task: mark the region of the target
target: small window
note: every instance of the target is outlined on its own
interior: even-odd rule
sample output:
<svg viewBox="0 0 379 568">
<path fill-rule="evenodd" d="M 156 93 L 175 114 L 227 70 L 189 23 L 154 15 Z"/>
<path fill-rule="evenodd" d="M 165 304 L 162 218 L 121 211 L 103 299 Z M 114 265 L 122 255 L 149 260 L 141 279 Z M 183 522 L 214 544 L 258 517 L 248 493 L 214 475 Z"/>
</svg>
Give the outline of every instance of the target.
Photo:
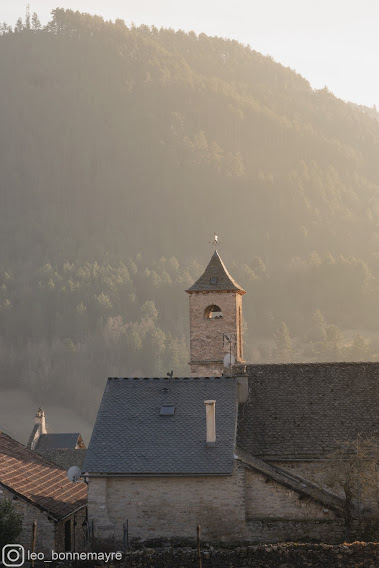
<svg viewBox="0 0 379 568">
<path fill-rule="evenodd" d="M 216 285 L 218 282 L 218 278 L 216 277 L 211 277 L 210 280 L 210 284 L 212 285 Z"/>
<path fill-rule="evenodd" d="M 219 319 L 223 317 L 222 311 L 221 310 L 219 306 L 215 305 L 211 305 L 206 308 L 206 309 L 204 313 L 204 317 L 207 319 Z"/>
<path fill-rule="evenodd" d="M 162 405 L 160 409 L 160 415 L 163 416 L 173 416 L 175 412 L 175 405 L 171 404 L 165 404 L 167 405 Z"/>
</svg>

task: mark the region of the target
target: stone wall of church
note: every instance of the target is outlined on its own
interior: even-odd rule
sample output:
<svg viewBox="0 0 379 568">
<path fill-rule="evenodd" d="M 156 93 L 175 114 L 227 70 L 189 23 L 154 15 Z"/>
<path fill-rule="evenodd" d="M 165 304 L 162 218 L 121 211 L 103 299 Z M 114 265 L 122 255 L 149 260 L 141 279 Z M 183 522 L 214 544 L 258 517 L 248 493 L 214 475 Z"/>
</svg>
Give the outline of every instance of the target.
<svg viewBox="0 0 379 568">
<path fill-rule="evenodd" d="M 334 512 L 308 498 L 303 498 L 296 492 L 258 473 L 246 470 L 246 513 L 247 529 L 249 533 L 249 539 L 253 542 L 259 542 L 272 543 L 284 541 L 305 541 L 340 542 L 344 534 L 344 528 L 342 518 L 337 518 Z"/>
<path fill-rule="evenodd" d="M 189 296 L 190 308 L 190 353 L 191 361 L 210 361 L 209 365 L 203 366 L 192 365 L 191 373 L 196 376 L 221 376 L 223 371 L 223 364 L 212 364 L 211 361 L 222 361 L 229 348 L 223 345 L 223 333 L 237 333 L 237 349 L 231 350 L 238 360 L 241 360 L 242 341 L 239 337 L 242 332 L 242 296 L 238 294 L 228 293 L 194 293 Z M 223 317 L 210 319 L 203 316 L 210 305 L 216 305 L 220 307 Z"/>
<path fill-rule="evenodd" d="M 333 511 L 327 509 L 308 498 L 303 498 L 296 492 L 272 480 L 261 474 L 246 470 L 246 516 L 247 520 L 272 518 L 306 520 L 314 519 L 319 520 L 326 520 L 335 518 Z"/>
<path fill-rule="evenodd" d="M 94 523 L 94 537 L 107 538 L 114 536 L 116 540 L 122 541 L 124 524 L 128 519 L 129 539 L 137 538 L 146 539 L 165 537 L 195 537 L 197 524 L 201 526 L 202 538 L 213 540 L 236 540 L 245 538 L 245 470 L 240 464 L 236 464 L 232 476 L 166 477 L 110 477 L 106 479 L 92 478 L 89 483 L 88 508 L 90 524 Z"/>
<path fill-rule="evenodd" d="M 325 460 L 316 460 L 314 461 L 289 461 L 271 462 L 269 463 L 305 479 L 344 498 L 344 493 L 342 487 L 337 485 L 332 488 L 329 487 L 325 481 Z M 370 490 L 366 489 L 361 491 L 361 501 L 359 506 L 362 515 L 368 518 L 377 517 L 379 511 L 378 496 L 378 492 L 373 486 Z"/>
</svg>

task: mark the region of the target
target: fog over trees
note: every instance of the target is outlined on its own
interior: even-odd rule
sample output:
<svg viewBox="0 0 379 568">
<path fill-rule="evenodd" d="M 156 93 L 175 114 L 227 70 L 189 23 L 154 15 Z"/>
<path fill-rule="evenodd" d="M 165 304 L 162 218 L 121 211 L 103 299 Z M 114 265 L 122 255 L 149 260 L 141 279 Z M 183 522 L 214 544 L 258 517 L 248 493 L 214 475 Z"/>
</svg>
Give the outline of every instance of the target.
<svg viewBox="0 0 379 568">
<path fill-rule="evenodd" d="M 288 361 L 378 360 L 379 262 L 379 116 L 376 110 L 342 102 L 326 88 L 314 91 L 303 77 L 238 42 L 205 35 L 144 26 L 137 27 L 63 9 L 55 9 L 49 25 L 42 27 L 36 14 L 20 17 L 14 29 L 1 25 L 0 46 L 1 95 L 0 100 L 0 357 L 2 397 L 9 388 L 20 388 L 38 398 L 48 410 L 49 403 L 70 407 L 92 422 L 107 376 L 117 376 L 188 374 L 188 299 L 184 291 L 201 273 L 212 251 L 207 242 L 215 230 L 222 235 L 220 253 L 232 275 L 249 293 L 244 299 L 245 356 L 251 362 Z"/>
</svg>

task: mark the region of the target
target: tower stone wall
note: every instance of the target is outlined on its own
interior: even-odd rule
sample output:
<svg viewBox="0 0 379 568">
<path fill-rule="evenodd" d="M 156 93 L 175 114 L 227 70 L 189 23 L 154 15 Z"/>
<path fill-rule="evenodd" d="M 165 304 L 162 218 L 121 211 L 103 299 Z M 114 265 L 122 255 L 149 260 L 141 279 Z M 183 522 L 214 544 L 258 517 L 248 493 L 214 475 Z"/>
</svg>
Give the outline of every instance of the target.
<svg viewBox="0 0 379 568">
<path fill-rule="evenodd" d="M 243 357 L 242 348 L 242 302 L 239 294 L 225 292 L 225 293 L 219 292 L 215 293 L 196 293 L 190 295 L 190 333 L 191 375 L 196 376 L 222 376 L 224 365 L 223 360 L 226 353 L 230 353 L 230 345 L 224 339 L 224 335 L 229 334 L 237 340 L 232 342 L 231 352 L 235 357 L 237 362 L 241 362 Z M 222 318 L 207 318 L 205 314 L 210 305 L 216 305 L 221 308 Z"/>
<path fill-rule="evenodd" d="M 242 310 L 242 295 L 246 293 L 230 276 L 216 250 L 204 273 L 188 291 L 189 295 L 190 335 L 190 363 L 192 376 L 222 376 L 224 369 L 224 356 L 231 351 L 236 363 L 243 363 Z"/>
</svg>

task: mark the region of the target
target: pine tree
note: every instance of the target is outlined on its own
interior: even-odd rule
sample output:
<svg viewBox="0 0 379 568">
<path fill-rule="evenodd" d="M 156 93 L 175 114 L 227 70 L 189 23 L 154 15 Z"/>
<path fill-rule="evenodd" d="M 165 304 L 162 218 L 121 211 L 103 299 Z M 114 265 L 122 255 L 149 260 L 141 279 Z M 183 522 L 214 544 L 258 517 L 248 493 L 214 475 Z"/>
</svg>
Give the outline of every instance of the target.
<svg viewBox="0 0 379 568">
<path fill-rule="evenodd" d="M 323 339 L 321 343 L 320 356 L 322 361 L 340 361 L 342 357 L 342 335 L 341 331 L 337 326 L 332 324 L 327 326 L 323 331 Z"/>
<path fill-rule="evenodd" d="M 349 346 L 346 351 L 346 355 L 348 359 L 354 361 L 358 361 L 367 360 L 369 355 L 369 349 L 367 341 L 358 333 L 354 337 L 352 345 Z"/>
<path fill-rule="evenodd" d="M 286 363 L 293 361 L 293 349 L 292 340 L 287 326 L 285 322 L 281 322 L 281 323 L 274 333 L 275 345 L 273 352 L 273 357 L 276 362 Z"/>
<path fill-rule="evenodd" d="M 25 29 L 29 31 L 30 31 L 31 27 L 31 23 L 30 8 L 29 3 L 26 8 L 25 21 Z"/>
<path fill-rule="evenodd" d="M 11 544 L 18 541 L 17 539 L 22 529 L 22 516 L 16 512 L 11 501 L 7 499 L 0 499 L 0 549 L 7 544 Z"/>
<path fill-rule="evenodd" d="M 38 16 L 36 12 L 34 12 L 32 16 L 32 27 L 33 31 L 37 31 L 41 29 L 41 23 Z"/>
</svg>

